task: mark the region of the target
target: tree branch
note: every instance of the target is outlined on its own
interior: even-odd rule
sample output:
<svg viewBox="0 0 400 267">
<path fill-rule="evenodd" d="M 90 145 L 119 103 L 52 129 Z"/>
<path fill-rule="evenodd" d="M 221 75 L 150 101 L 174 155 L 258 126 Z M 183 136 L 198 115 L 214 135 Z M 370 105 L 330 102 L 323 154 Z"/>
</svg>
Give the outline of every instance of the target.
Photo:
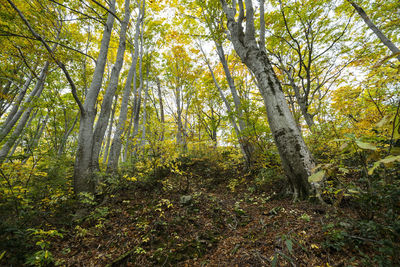
<svg viewBox="0 0 400 267">
<path fill-rule="evenodd" d="M 67 49 L 78 53 L 84 56 L 88 57 L 93 60 L 96 65 L 97 63 L 96 59 L 89 55 L 81 51 L 66 45 L 58 42 L 49 40 L 45 40 L 45 42 L 55 44 Z M 6 32 L 2 31 L 5 33 L 0 33 L 0 36 L 8 36 L 19 37 L 42 42 L 42 41 L 35 37 L 35 38 L 19 34 L 17 34 L 9 32 Z"/>
<path fill-rule="evenodd" d="M 65 65 L 55 58 L 53 51 L 42 37 L 38 34 L 36 32 L 32 27 L 29 22 L 22 13 L 11 0 L 7 0 L 7 1 L 18 14 L 28 28 L 29 30 L 35 38 L 42 42 L 46 49 L 49 53 L 51 57 L 60 68 L 61 68 L 65 75 L 70 85 L 73 96 L 75 100 L 78 105 L 82 115 L 86 112 L 77 94 L 76 86 L 75 85 L 69 74 L 69 73 L 66 68 Z"/>
<path fill-rule="evenodd" d="M 105 10 L 109 13 L 113 15 L 121 24 L 122 22 L 122 20 L 112 11 L 100 3 L 95 0 L 90 0 Z"/>
</svg>

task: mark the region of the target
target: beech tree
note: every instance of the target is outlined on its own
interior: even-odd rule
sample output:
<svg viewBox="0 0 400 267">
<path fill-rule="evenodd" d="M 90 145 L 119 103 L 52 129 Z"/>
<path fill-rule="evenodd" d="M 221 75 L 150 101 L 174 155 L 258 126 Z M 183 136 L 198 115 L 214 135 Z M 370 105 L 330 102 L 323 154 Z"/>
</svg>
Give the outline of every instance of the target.
<svg viewBox="0 0 400 267">
<path fill-rule="evenodd" d="M 98 95 L 100 91 L 103 79 L 111 35 L 115 18 L 113 14 L 109 13 L 108 15 L 106 24 L 104 30 L 97 62 L 93 75 L 92 81 L 86 95 L 85 100 L 82 106 L 80 117 L 80 122 L 77 153 L 75 162 L 74 173 L 74 188 L 76 193 L 85 192 L 95 193 L 95 181 L 93 175 L 92 157 L 93 155 L 93 127 L 96 115 L 96 104 Z M 112 0 L 110 8 L 115 13 L 115 0 Z"/>
<path fill-rule="evenodd" d="M 264 101 L 267 112 L 269 124 L 272 133 L 280 155 L 281 161 L 294 193 L 294 199 L 303 199 L 309 196 L 310 186 L 308 179 L 314 166 L 314 161 L 310 152 L 303 139 L 301 134 L 291 113 L 283 92 L 281 84 L 275 73 L 270 60 L 265 52 L 264 42 L 265 24 L 260 24 L 260 43 L 256 39 L 255 16 L 252 0 L 241 1 L 232 1 L 232 4 L 228 4 L 225 0 L 221 0 L 222 7 L 227 19 L 227 27 L 230 33 L 229 37 L 237 53 L 243 62 L 255 76 L 257 80 L 259 89 Z M 261 13 L 263 13 L 264 5 L 260 6 Z M 236 19 L 237 8 L 239 8 L 239 13 Z"/>
</svg>

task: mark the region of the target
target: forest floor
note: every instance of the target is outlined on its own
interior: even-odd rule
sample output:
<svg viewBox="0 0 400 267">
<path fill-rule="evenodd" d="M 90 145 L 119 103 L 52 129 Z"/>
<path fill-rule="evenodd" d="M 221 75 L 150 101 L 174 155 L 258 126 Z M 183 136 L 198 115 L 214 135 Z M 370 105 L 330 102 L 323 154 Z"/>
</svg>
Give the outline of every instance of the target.
<svg viewBox="0 0 400 267">
<path fill-rule="evenodd" d="M 163 188 L 150 188 L 137 182 L 132 188 L 123 190 L 110 197 L 99 206 L 77 226 L 64 236 L 61 242 L 57 242 L 53 252 L 58 264 L 69 266 L 295 266 L 359 266 L 360 262 L 354 256 L 357 252 L 355 248 L 335 250 L 335 243 L 329 244 L 326 237 L 330 236 L 332 242 L 332 227 L 348 217 L 356 216 L 354 210 L 349 207 L 324 206 L 309 202 L 301 202 L 293 203 L 290 198 L 279 196 L 279 186 L 272 187 L 268 190 L 258 190 L 250 192 L 247 181 L 252 180 L 251 176 L 230 171 L 216 174 L 219 178 L 213 177 L 214 173 L 206 171 L 204 163 L 198 162 L 191 166 L 192 178 L 173 189 L 172 185 L 177 178 L 176 174 L 171 174 L 169 191 L 164 189 L 169 186 L 164 182 Z M 240 184 L 232 191 L 227 182 L 230 175 L 237 175 Z M 366 243 L 366 252 L 371 244 Z"/>
</svg>

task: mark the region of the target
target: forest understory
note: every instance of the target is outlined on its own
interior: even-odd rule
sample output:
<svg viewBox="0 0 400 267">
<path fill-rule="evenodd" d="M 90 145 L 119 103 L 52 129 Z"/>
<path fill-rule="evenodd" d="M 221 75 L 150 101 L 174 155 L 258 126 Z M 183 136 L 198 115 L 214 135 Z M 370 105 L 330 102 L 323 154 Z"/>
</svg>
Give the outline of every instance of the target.
<svg viewBox="0 0 400 267">
<path fill-rule="evenodd" d="M 85 196 L 78 201 L 61 197 L 60 191 L 56 196 L 48 196 L 27 209 L 25 214 L 20 213 L 18 222 L 11 218 L 3 220 L 0 250 L 7 249 L 6 259 L 16 267 L 24 257 L 41 257 L 42 265 L 73 266 L 374 266 L 396 266 L 399 262 L 399 239 L 395 233 L 398 229 L 399 191 L 394 186 L 392 191 L 377 184 L 364 192 L 344 188 L 343 186 L 356 183 L 360 186 L 360 169 L 354 168 L 339 176 L 328 176 L 322 196 L 326 204 L 320 203 L 317 199 L 294 202 L 286 187 L 286 182 L 278 165 L 248 171 L 242 164 L 231 160 L 228 153 L 208 153 L 201 156 L 182 157 L 173 163 L 174 168 L 162 168 L 138 182 L 135 177 L 106 178 L 103 187 L 112 191 L 96 196 Z M 391 171 L 397 179 L 394 185 L 398 184 L 399 171 Z M 23 228 L 29 226 L 29 230 L 24 233 Z M 387 198 L 382 198 L 382 189 Z"/>
</svg>

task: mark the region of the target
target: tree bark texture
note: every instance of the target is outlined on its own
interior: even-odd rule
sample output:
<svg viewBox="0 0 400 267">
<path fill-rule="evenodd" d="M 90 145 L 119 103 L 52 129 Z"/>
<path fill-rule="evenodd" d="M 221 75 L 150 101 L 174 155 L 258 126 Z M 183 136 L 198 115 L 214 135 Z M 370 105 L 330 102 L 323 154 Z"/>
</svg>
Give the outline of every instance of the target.
<svg viewBox="0 0 400 267">
<path fill-rule="evenodd" d="M 113 129 L 114 119 L 115 114 L 117 103 L 118 105 L 118 98 L 119 97 L 115 96 L 114 104 L 112 110 L 110 118 L 108 125 L 108 129 L 107 138 L 103 153 L 103 164 L 106 164 L 110 148 L 111 143 L 112 127 Z"/>
</svg>

